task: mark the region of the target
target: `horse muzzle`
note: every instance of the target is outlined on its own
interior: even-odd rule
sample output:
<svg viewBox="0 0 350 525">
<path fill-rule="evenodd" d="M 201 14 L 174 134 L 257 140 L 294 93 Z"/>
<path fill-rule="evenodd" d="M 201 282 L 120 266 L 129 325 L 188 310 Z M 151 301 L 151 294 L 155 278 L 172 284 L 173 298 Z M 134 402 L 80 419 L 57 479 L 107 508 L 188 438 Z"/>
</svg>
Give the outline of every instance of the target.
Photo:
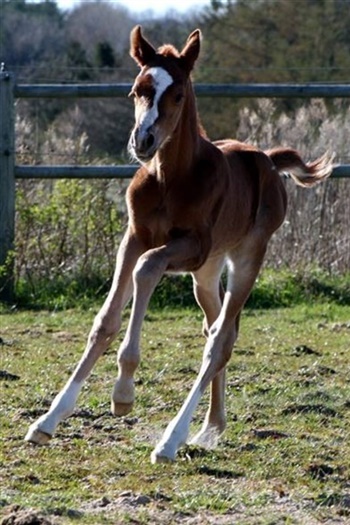
<svg viewBox="0 0 350 525">
<path fill-rule="evenodd" d="M 128 148 L 132 155 L 137 158 L 141 162 L 145 162 L 151 160 L 155 154 L 158 148 L 156 136 L 152 127 L 144 131 L 141 127 L 134 129 L 130 137 Z"/>
</svg>

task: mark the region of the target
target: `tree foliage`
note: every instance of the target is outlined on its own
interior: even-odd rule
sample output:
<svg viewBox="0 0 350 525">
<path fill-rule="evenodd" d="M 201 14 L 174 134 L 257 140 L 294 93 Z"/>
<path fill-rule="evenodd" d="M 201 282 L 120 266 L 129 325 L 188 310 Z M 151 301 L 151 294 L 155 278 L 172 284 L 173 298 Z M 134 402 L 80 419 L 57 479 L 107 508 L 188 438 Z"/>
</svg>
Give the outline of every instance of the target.
<svg viewBox="0 0 350 525">
<path fill-rule="evenodd" d="M 350 21 L 350 0 L 297 0 L 293 2 L 289 0 L 238 0 L 234 2 L 212 2 L 213 7 L 204 18 L 207 26 L 205 68 L 208 76 L 213 68 L 218 72 L 219 80 L 229 82 L 280 82 L 347 81 L 350 64 L 350 35 L 348 29 Z"/>
<path fill-rule="evenodd" d="M 239 0 L 235 2 L 229 1 L 212 1 L 211 7 L 204 16 L 204 55 L 197 76 L 197 81 L 238 83 L 261 82 L 273 83 L 294 82 L 348 82 L 350 67 L 350 34 L 348 30 L 350 22 L 350 0 L 253 0 Z M 209 105 L 205 100 L 200 106 L 204 115 L 204 123 L 210 135 L 216 138 L 234 135 L 238 124 L 237 116 L 238 110 L 244 106 L 255 107 L 255 101 L 230 101 L 215 100 Z M 282 111 L 294 110 L 302 103 L 290 100 L 281 100 L 277 107 Z"/>
<path fill-rule="evenodd" d="M 209 7 L 180 16 L 173 10 L 159 19 L 146 14 L 141 17 L 121 6 L 98 0 L 80 3 L 70 11 L 64 12 L 59 10 L 54 0 L 48 0 L 33 4 L 25 0 L 16 1 L 4 0 L 1 4 L 1 60 L 7 64 L 8 68 L 15 71 L 19 82 L 104 82 L 131 82 L 137 71 L 128 54 L 130 28 L 137 23 L 142 23 L 150 39 L 158 45 L 168 41 L 181 48 L 190 30 L 200 26 L 203 33 L 203 52 L 194 74 L 197 82 L 326 82 L 348 81 L 350 66 L 350 0 L 212 0 Z M 120 100 L 86 101 L 78 100 L 64 103 L 55 101 L 38 102 L 30 107 L 22 102 L 18 109 L 24 111 L 24 116 L 37 119 L 36 128 L 39 134 L 61 114 L 78 105 L 84 116 L 82 120 L 91 145 L 91 152 L 120 156 L 125 151 L 126 141 L 132 120 L 132 105 Z M 216 138 L 235 135 L 239 123 L 238 114 L 242 107 L 255 108 L 256 101 L 220 99 L 215 100 L 203 99 L 199 102 L 201 116 L 210 136 Z M 282 100 L 276 107 L 277 111 L 296 110 L 301 101 Z"/>
</svg>

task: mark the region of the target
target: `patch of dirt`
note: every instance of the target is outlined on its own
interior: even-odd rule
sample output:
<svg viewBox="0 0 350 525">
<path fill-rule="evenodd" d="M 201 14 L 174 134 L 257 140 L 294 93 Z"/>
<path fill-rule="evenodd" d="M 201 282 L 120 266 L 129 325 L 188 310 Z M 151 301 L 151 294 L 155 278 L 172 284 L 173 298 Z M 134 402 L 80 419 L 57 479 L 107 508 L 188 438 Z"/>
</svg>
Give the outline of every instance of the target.
<svg viewBox="0 0 350 525">
<path fill-rule="evenodd" d="M 57 522 L 49 519 L 36 511 L 32 509 L 24 509 L 16 505 L 14 505 L 7 508 L 5 516 L 1 519 L 0 525 L 56 525 Z"/>
<path fill-rule="evenodd" d="M 252 433 L 256 438 L 261 439 L 276 439 L 274 440 L 288 438 L 291 436 L 288 434 L 277 430 L 269 429 L 254 429 L 253 428 Z"/>
<path fill-rule="evenodd" d="M 323 480 L 328 476 L 334 474 L 335 470 L 332 466 L 325 464 L 311 463 L 313 464 L 310 464 L 306 471 L 313 479 Z"/>
<path fill-rule="evenodd" d="M 335 417 L 339 416 L 338 412 L 332 408 L 322 404 L 293 404 L 283 409 L 282 413 L 283 415 L 296 414 L 302 414 L 313 413 L 323 415 L 329 417 Z"/>
<path fill-rule="evenodd" d="M 331 326 L 331 330 L 335 332 L 339 332 L 345 330 L 350 330 L 350 322 L 344 322 L 342 323 L 333 323 Z"/>
<path fill-rule="evenodd" d="M 96 522 L 98 522 L 98 514 L 103 513 L 104 516 L 112 515 L 120 518 L 127 513 L 129 521 L 131 519 L 133 524 L 139 523 L 138 517 L 141 513 L 144 519 L 147 514 L 148 523 L 156 525 L 166 524 L 199 525 L 203 525 L 213 523 L 220 525 L 231 523 L 230 521 L 222 521 L 221 517 L 212 521 L 208 521 L 209 517 L 206 513 L 205 519 L 203 514 L 195 515 L 188 513 L 174 512 L 167 508 L 166 504 L 168 498 L 161 495 L 155 495 L 151 498 L 150 496 L 125 492 L 115 499 L 111 500 L 106 497 L 85 504 L 80 510 L 84 513 L 96 515 Z"/>
<path fill-rule="evenodd" d="M 72 342 L 79 341 L 81 337 L 79 335 L 70 333 L 70 332 L 61 331 L 57 331 L 57 332 L 52 329 L 47 329 L 46 332 L 48 333 L 52 333 L 53 338 L 54 338 L 61 342 Z"/>
<path fill-rule="evenodd" d="M 299 345 L 294 348 L 292 356 L 293 355 L 297 356 L 310 355 L 314 355 L 321 356 L 321 353 L 318 351 L 311 348 L 306 345 Z"/>
<path fill-rule="evenodd" d="M 0 337 L 0 346 L 11 346 L 13 345 L 13 341 L 5 340 L 4 341 L 3 337 Z"/>
<path fill-rule="evenodd" d="M 11 381 L 15 381 L 20 379 L 20 376 L 11 373 L 5 370 L 0 370 L 0 380 Z"/>
<path fill-rule="evenodd" d="M 263 525 L 268 517 L 269 523 L 283 524 L 290 520 L 297 525 L 344 525 L 349 524 L 350 495 L 339 496 L 338 494 L 329 496 L 321 495 L 318 500 L 311 501 L 296 502 L 283 490 L 275 490 L 279 494 L 263 506 L 251 508 L 246 506 L 242 503 L 236 505 L 226 513 L 217 514 L 209 511 L 191 512 L 175 512 L 169 508 L 170 498 L 160 492 L 151 495 L 137 494 L 127 490 L 114 499 L 106 496 L 86 503 L 78 510 L 70 510 L 65 512 L 66 515 L 76 519 L 85 515 L 94 516 L 94 524 L 99 525 L 107 518 L 115 520 L 115 523 L 124 523 L 125 516 L 127 516 L 127 522 L 136 524 L 145 523 L 145 518 L 150 525 L 231 525 L 236 522 L 242 525 Z M 39 512 L 32 509 L 24 509 L 16 505 L 8 507 L 5 515 L 0 522 L 0 525 L 63 525 L 60 512 L 53 512 L 54 517 L 47 517 Z M 332 508 L 334 512 L 328 511 L 327 515 L 317 516 L 315 511 L 321 507 Z"/>
<path fill-rule="evenodd" d="M 168 507 L 170 498 L 158 492 L 152 496 L 125 492 L 115 499 L 104 497 L 85 504 L 78 512 L 95 515 L 96 524 L 100 523 L 98 515 L 103 513 L 104 517 L 113 516 L 115 520 L 122 519 L 127 514 L 129 523 L 144 523 L 145 517 L 150 525 L 209 525 L 231 525 L 236 522 L 242 525 L 257 525 L 265 523 L 267 516 L 270 523 L 285 523 L 292 518 L 294 524 L 306 525 L 334 525 L 349 524 L 348 517 L 336 512 L 334 516 L 330 515 L 320 518 L 314 514 L 319 502 L 308 501 L 301 503 L 293 501 L 284 491 L 280 491 L 274 501 L 270 501 L 260 508 L 250 508 L 240 503 L 226 513 L 218 514 L 209 511 L 191 512 L 174 512 Z M 333 504 L 339 504 L 344 507 L 343 501 L 332 501 Z"/>
</svg>

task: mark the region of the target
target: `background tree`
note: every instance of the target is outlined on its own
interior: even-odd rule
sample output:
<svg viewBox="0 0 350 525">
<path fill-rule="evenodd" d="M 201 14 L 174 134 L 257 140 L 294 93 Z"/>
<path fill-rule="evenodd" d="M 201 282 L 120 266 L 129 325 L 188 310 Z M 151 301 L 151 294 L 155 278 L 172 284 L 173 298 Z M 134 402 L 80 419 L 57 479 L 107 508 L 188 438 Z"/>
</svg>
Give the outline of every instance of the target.
<svg viewBox="0 0 350 525">
<path fill-rule="evenodd" d="M 98 68 L 102 68 L 111 69 L 115 68 L 117 64 L 117 61 L 115 56 L 114 51 L 111 45 L 108 41 L 98 42 L 96 49 L 96 56 L 95 61 Z"/>
<path fill-rule="evenodd" d="M 348 30 L 350 19 L 350 0 L 304 0 L 300 2 L 290 2 L 290 0 L 237 0 L 236 2 L 226 1 L 213 1 L 202 20 L 202 26 L 205 36 L 203 66 L 196 72 L 196 80 L 206 82 L 310 82 L 347 81 L 350 69 L 350 34 Z M 255 109 L 256 101 L 241 100 L 237 103 L 231 99 L 224 102 L 220 100 L 208 101 L 200 101 L 200 107 L 204 116 L 204 123 L 212 137 L 218 137 L 234 135 L 238 124 L 237 116 L 238 110 L 244 106 Z M 283 100 L 276 105 L 277 111 L 294 111 L 301 105 L 301 101 Z"/>
</svg>

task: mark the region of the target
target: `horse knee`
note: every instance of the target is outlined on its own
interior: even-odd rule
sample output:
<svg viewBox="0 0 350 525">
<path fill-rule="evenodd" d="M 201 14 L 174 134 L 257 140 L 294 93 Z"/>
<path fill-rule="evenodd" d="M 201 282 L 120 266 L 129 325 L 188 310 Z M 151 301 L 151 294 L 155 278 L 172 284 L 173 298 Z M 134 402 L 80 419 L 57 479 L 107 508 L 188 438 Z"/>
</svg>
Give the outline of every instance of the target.
<svg viewBox="0 0 350 525">
<path fill-rule="evenodd" d="M 223 369 L 229 361 L 232 355 L 233 347 L 236 337 L 236 331 L 223 332 L 218 330 L 214 326 L 210 328 L 206 346 L 205 357 L 206 360 L 210 361 L 216 373 Z"/>
<path fill-rule="evenodd" d="M 90 339 L 93 343 L 98 344 L 103 344 L 109 345 L 113 341 L 117 334 L 120 328 L 121 320 L 116 319 L 102 318 L 101 316 L 97 315 L 94 321 L 92 329 L 90 333 Z"/>
</svg>

